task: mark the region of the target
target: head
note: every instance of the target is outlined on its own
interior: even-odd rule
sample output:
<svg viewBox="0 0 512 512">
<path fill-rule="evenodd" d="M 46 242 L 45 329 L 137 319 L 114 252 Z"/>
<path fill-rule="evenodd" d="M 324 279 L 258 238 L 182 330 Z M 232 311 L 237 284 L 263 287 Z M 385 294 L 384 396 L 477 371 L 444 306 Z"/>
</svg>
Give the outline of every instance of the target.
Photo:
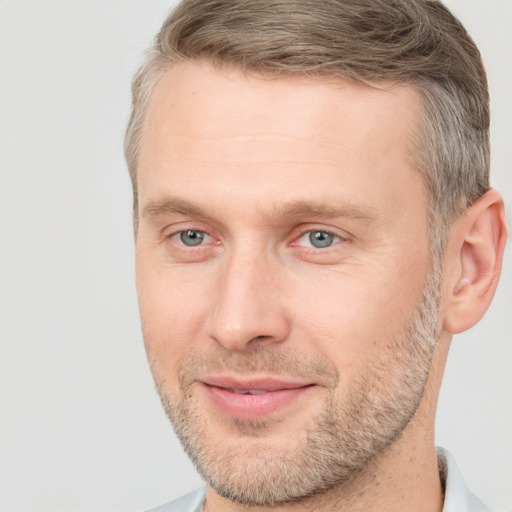
<svg viewBox="0 0 512 512">
<path fill-rule="evenodd" d="M 486 232 L 487 221 L 475 228 L 477 215 L 496 202 L 489 195 L 488 92 L 479 52 L 460 24 L 439 2 L 402 0 L 317 1 L 233 0 L 205 2 L 183 1 L 164 24 L 133 85 L 133 107 L 126 138 L 126 154 L 134 189 L 138 289 L 145 341 L 155 380 L 165 407 L 182 442 L 201 473 L 217 493 L 234 501 L 268 506 L 300 500 L 354 483 L 399 443 L 414 445 L 432 428 L 435 397 L 440 384 L 439 371 L 432 378 L 432 365 L 443 366 L 438 344 L 461 326 L 448 314 L 455 306 L 447 299 L 464 270 L 476 267 L 457 258 L 466 232 Z M 485 274 L 484 256 L 467 246 L 463 254 Z M 496 244 L 503 248 L 503 228 Z"/>
</svg>

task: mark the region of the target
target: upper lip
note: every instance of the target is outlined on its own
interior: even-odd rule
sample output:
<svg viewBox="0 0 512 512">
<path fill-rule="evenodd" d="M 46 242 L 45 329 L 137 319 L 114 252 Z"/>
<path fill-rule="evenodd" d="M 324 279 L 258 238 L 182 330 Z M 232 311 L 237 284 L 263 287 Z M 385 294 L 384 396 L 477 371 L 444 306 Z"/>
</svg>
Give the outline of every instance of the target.
<svg viewBox="0 0 512 512">
<path fill-rule="evenodd" d="M 270 392 L 291 389 L 296 389 L 312 385 L 314 383 L 304 381 L 288 380 L 272 377 L 260 377 L 244 378 L 228 376 L 209 376 L 200 379 L 205 385 L 234 390 L 258 390 Z"/>
</svg>

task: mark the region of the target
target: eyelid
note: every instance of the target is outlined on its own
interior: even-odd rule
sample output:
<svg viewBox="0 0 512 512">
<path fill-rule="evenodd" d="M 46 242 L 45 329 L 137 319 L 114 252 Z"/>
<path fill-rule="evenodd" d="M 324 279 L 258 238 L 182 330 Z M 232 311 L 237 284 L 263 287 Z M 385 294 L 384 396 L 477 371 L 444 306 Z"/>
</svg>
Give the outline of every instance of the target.
<svg viewBox="0 0 512 512">
<path fill-rule="evenodd" d="M 332 228 L 328 226 L 308 225 L 309 226 L 301 226 L 300 230 L 297 235 L 293 237 L 293 240 L 290 245 L 295 246 L 299 245 L 299 241 L 306 235 L 313 232 L 320 232 L 328 234 L 338 239 L 333 245 L 327 248 L 327 249 L 336 245 L 340 242 L 348 242 L 351 238 L 350 234 L 344 231 L 339 230 Z M 320 249 L 325 251 L 325 249 Z M 312 248 L 316 250 L 316 248 Z"/>
<path fill-rule="evenodd" d="M 292 241 L 287 245 L 292 246 L 300 246 L 306 249 L 325 252 L 341 242 L 350 242 L 351 236 L 348 232 L 328 226 L 321 226 L 313 224 L 306 224 L 298 227 L 294 230 L 296 234 L 292 235 Z M 163 241 L 172 240 L 176 246 L 187 250 L 205 248 L 205 246 L 218 245 L 222 244 L 221 240 L 211 232 L 212 230 L 199 225 L 195 222 L 191 223 L 186 222 L 171 226 L 172 230 L 169 234 L 163 233 Z M 324 248 L 317 248 L 311 245 L 301 244 L 301 238 L 313 232 L 322 232 L 334 237 L 335 239 L 332 245 Z M 202 243 L 196 246 L 188 246 L 179 239 L 179 235 L 188 231 L 195 231 L 204 234 L 206 240 Z"/>
<path fill-rule="evenodd" d="M 180 246 L 189 248 L 200 247 L 212 242 L 215 238 L 209 233 L 201 229 L 187 228 L 174 231 L 170 234 L 165 236 L 168 239 L 175 240 Z M 204 235 L 204 242 L 195 246 L 188 246 L 179 239 L 181 234 L 189 231 L 200 233 Z"/>
<path fill-rule="evenodd" d="M 330 249 L 334 246 L 341 242 L 342 240 L 338 235 L 331 233 L 327 231 L 314 230 L 310 230 L 301 235 L 298 240 L 298 244 L 302 242 L 302 245 L 308 249 L 313 250 L 326 251 Z M 332 243 L 323 247 L 316 247 L 311 240 L 312 233 L 322 233 L 326 235 L 332 239 Z"/>
<path fill-rule="evenodd" d="M 209 235 L 215 237 L 216 228 L 212 228 L 210 223 L 200 218 L 187 218 L 179 219 L 179 218 L 174 221 L 161 226 L 160 234 L 164 240 L 182 232 L 189 231 L 198 231 Z"/>
</svg>

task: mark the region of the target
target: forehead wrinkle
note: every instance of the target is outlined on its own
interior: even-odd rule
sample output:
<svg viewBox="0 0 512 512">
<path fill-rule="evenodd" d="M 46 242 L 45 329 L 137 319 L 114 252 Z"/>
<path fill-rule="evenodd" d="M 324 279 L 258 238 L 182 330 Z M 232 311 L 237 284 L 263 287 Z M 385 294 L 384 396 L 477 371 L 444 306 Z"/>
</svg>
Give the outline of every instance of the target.
<svg viewBox="0 0 512 512">
<path fill-rule="evenodd" d="M 316 135 L 316 133 L 307 133 L 299 135 L 294 135 L 267 131 L 241 134 L 237 132 L 221 134 L 217 133 L 210 135 L 194 133 L 187 134 L 183 132 L 183 127 L 179 126 L 179 132 L 172 132 L 173 139 L 177 139 L 212 142 L 216 143 L 220 141 L 232 142 L 264 142 L 271 141 L 282 142 L 286 141 L 303 144 L 304 141 L 313 142 L 319 146 L 339 149 L 339 143 L 335 141 L 329 142 L 325 136 Z"/>
<path fill-rule="evenodd" d="M 162 138 L 161 147 L 166 148 L 164 154 L 168 166 L 171 162 L 177 164 L 182 160 L 202 164 L 219 163 L 227 165 L 239 165 L 281 163 L 296 165 L 320 165 L 339 166 L 347 160 L 347 151 L 341 149 L 339 143 L 323 139 L 316 139 L 313 135 L 297 136 L 274 134 L 239 134 L 227 135 L 217 134 L 213 136 L 172 134 Z"/>
<path fill-rule="evenodd" d="M 224 158 L 219 158 L 219 160 L 210 159 L 194 158 L 184 159 L 168 162 L 174 164 L 189 165 L 191 164 L 209 166 L 221 165 L 224 167 L 234 167 L 243 169 L 254 169 L 254 166 L 259 166 L 276 164 L 281 165 L 291 165 L 296 167 L 300 166 L 317 167 L 319 166 L 340 168 L 339 162 L 332 160 L 324 160 L 320 159 L 312 160 L 301 160 L 270 158 L 250 159 L 239 160 L 232 158 L 228 160 Z"/>
</svg>

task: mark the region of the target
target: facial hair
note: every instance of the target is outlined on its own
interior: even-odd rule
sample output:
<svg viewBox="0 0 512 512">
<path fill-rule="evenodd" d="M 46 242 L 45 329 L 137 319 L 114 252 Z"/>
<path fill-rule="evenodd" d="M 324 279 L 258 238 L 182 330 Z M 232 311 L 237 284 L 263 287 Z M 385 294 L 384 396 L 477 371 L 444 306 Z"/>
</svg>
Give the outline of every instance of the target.
<svg viewBox="0 0 512 512">
<path fill-rule="evenodd" d="M 268 347 L 245 352 L 231 353 L 224 349 L 215 356 L 192 355 L 181 360 L 179 373 L 180 397 L 171 396 L 164 376 L 158 372 L 156 354 L 148 353 L 161 401 L 186 452 L 205 481 L 220 495 L 232 501 L 246 505 L 271 506 L 304 500 L 345 484 L 358 475 L 398 440 L 416 413 L 423 396 L 438 338 L 439 290 L 441 281 L 439 264 L 434 264 L 428 276 L 412 318 L 389 342 L 390 350 L 370 363 L 341 398 L 336 390 L 343 378 L 329 362 L 319 356 L 299 356 Z M 328 389 L 320 412 L 306 425 L 301 439 L 297 440 L 293 448 L 265 447 L 265 437 L 275 425 L 270 421 L 231 420 L 229 428 L 238 432 L 238 441 L 228 445 L 210 435 L 206 414 L 195 401 L 193 389 L 195 379 L 202 371 L 231 370 L 240 374 L 261 372 L 269 375 L 306 376 L 321 383 Z M 246 441 L 250 438 L 261 438 L 258 450 Z"/>
</svg>

